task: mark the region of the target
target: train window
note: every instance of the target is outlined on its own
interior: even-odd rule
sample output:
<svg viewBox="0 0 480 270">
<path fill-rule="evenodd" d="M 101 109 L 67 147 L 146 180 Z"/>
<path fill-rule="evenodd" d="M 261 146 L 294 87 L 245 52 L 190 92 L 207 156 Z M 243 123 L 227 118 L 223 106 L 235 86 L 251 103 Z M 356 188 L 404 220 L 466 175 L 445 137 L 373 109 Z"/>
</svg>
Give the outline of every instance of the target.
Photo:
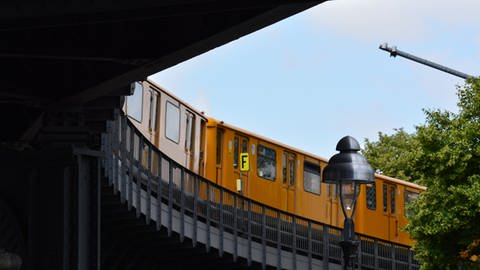
<svg viewBox="0 0 480 270">
<path fill-rule="evenodd" d="M 142 120 L 142 114 L 143 92 L 143 85 L 139 82 L 135 82 L 134 85 L 134 93 L 132 96 L 128 96 L 126 99 L 126 106 L 127 114 L 134 119 L 139 122 L 143 121 Z"/>
<path fill-rule="evenodd" d="M 366 188 L 366 203 L 367 209 L 374 210 L 376 210 L 376 186 L 374 182 L 373 184 L 367 185 Z"/>
<path fill-rule="evenodd" d="M 417 199 L 419 194 L 418 193 L 406 190 L 405 189 L 404 196 L 404 200 L 405 210 L 404 212 L 405 216 L 409 217 L 414 215 L 414 212 L 410 209 L 407 207 L 409 203 Z"/>
<path fill-rule="evenodd" d="M 157 123 L 158 122 L 157 117 L 157 110 L 158 98 L 157 94 L 152 91 L 150 91 L 150 106 L 149 110 L 150 114 L 149 123 L 149 129 L 155 131 L 156 131 Z"/>
<path fill-rule="evenodd" d="M 395 213 L 395 188 L 396 187 L 392 186 L 390 188 L 390 202 L 391 206 L 390 211 L 391 213 Z"/>
<path fill-rule="evenodd" d="M 193 149 L 193 143 L 192 143 L 194 139 L 194 116 L 192 113 L 188 112 L 186 112 L 186 119 L 185 138 L 185 150 L 188 151 L 192 151 Z"/>
<path fill-rule="evenodd" d="M 239 155 L 239 141 L 238 137 L 234 137 L 234 168 L 237 168 L 238 167 Z"/>
<path fill-rule="evenodd" d="M 241 146 L 242 150 L 242 153 L 247 153 L 247 141 L 246 139 L 242 139 L 242 148 Z"/>
<path fill-rule="evenodd" d="M 385 184 L 383 184 L 383 211 L 386 212 L 387 212 L 387 205 L 388 201 L 387 194 L 387 185 Z"/>
<path fill-rule="evenodd" d="M 172 103 L 167 101 L 166 106 L 166 137 L 174 142 L 178 144 L 179 143 L 180 135 L 180 108 Z"/>
<path fill-rule="evenodd" d="M 283 178 L 282 181 L 283 184 L 286 184 L 287 178 L 287 157 L 286 153 L 283 153 L 282 162 L 282 174 Z"/>
<path fill-rule="evenodd" d="M 290 182 L 289 184 L 291 187 L 294 186 L 295 178 L 295 160 L 289 160 L 290 172 Z"/>
<path fill-rule="evenodd" d="M 257 173 L 260 177 L 275 181 L 276 177 L 276 152 L 275 150 L 259 144 L 258 147 L 257 169 Z"/>
<path fill-rule="evenodd" d="M 304 190 L 315 194 L 320 194 L 320 166 L 318 165 L 307 162 L 304 162 Z"/>
</svg>

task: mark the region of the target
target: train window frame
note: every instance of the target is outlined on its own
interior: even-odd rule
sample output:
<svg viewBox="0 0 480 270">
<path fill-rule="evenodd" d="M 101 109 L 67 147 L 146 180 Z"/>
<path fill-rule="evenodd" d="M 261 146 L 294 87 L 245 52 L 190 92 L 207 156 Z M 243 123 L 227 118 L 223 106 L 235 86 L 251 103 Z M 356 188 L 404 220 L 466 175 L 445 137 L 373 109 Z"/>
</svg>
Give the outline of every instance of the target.
<svg viewBox="0 0 480 270">
<path fill-rule="evenodd" d="M 376 202 L 376 197 L 377 199 L 376 192 L 376 183 L 374 183 L 366 185 L 365 192 L 366 204 L 366 208 L 369 210 L 376 210 L 377 203 Z M 372 197 L 373 197 L 373 199 L 369 198 Z"/>
<path fill-rule="evenodd" d="M 179 144 L 180 140 L 180 131 L 181 123 L 180 125 L 181 118 L 181 114 L 180 106 L 178 106 L 171 102 L 167 100 L 166 102 L 165 115 L 165 137 L 171 141 L 177 144 Z M 178 120 L 176 121 L 170 117 L 168 116 L 173 116 L 178 117 Z M 176 111 L 170 111 L 174 109 L 176 109 Z"/>
<path fill-rule="evenodd" d="M 129 96 L 126 97 L 126 107 L 127 115 L 134 120 L 140 123 L 142 123 L 143 119 L 143 100 L 144 88 L 142 83 L 140 82 L 134 82 L 134 91 L 133 95 Z M 137 103 L 140 102 L 139 104 Z"/>
<path fill-rule="evenodd" d="M 277 158 L 277 151 L 273 148 L 266 146 L 262 144 L 258 144 L 257 149 L 257 176 L 272 181 L 276 182 Z M 269 161 L 272 162 L 273 160 L 273 171 L 271 165 L 269 169 L 270 174 L 266 174 L 266 166 L 267 164 L 264 163 Z"/>
<path fill-rule="evenodd" d="M 417 200 L 419 195 L 420 195 L 419 192 L 417 192 L 409 190 L 404 190 L 404 216 L 406 217 L 410 217 L 414 215 L 415 214 L 413 210 L 406 209 L 408 208 L 408 204 L 412 202 L 413 201 Z M 410 196 L 406 195 L 409 194 L 415 194 L 414 197 L 416 198 L 409 198 Z M 408 200 L 407 198 L 408 197 Z"/>
<path fill-rule="evenodd" d="M 304 161 L 303 179 L 303 183 L 304 191 L 317 195 L 321 195 L 321 169 L 320 165 L 308 161 Z M 306 175 L 307 172 L 309 176 L 310 175 L 318 176 L 318 189 L 317 186 L 312 186 L 312 180 L 316 180 L 314 179 L 309 179 L 308 182 L 311 184 L 307 184 Z"/>
</svg>

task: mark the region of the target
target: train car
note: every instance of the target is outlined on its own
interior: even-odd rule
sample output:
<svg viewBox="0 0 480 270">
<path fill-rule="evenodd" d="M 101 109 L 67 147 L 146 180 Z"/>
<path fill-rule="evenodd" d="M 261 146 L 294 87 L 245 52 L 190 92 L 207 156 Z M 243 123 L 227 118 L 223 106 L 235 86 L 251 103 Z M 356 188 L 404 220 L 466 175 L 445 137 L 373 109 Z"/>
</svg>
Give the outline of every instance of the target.
<svg viewBox="0 0 480 270">
<path fill-rule="evenodd" d="M 290 213 L 324 223 L 339 227 L 343 227 L 343 217 L 337 185 L 322 183 L 322 171 L 326 166 L 328 161 L 323 158 L 228 124 L 206 116 L 171 93 L 150 81 L 133 82 L 134 94 L 126 98 L 123 110 L 134 125 L 149 141 L 167 155 L 186 168 L 225 188 L 257 201 Z M 417 197 L 426 188 L 415 184 L 381 175 L 375 175 L 375 184 L 361 187 L 355 218 L 355 232 L 400 244 L 411 245 L 412 243 L 407 233 L 400 229 L 406 225 L 408 213 L 405 209 L 406 204 Z M 163 175 L 162 179 L 167 179 L 168 175 Z"/>
<path fill-rule="evenodd" d="M 184 167 L 198 174 L 203 175 L 204 162 L 203 158 L 203 150 L 205 147 L 205 132 L 207 119 L 204 115 L 169 92 L 154 83 L 150 81 L 137 81 L 132 84 L 133 95 L 127 97 L 123 108 L 123 110 L 132 124 L 154 145 L 164 153 Z M 142 161 L 146 161 L 146 157 L 147 153 L 144 152 Z"/>
<path fill-rule="evenodd" d="M 322 171 L 326 166 L 328 161 L 323 158 L 219 121 L 209 117 L 207 126 L 206 173 L 206 178 L 228 189 L 260 202 L 287 212 L 317 221 L 339 227 L 343 226 L 343 215 L 336 185 L 322 183 Z M 415 184 L 381 175 L 376 175 L 375 184 L 367 187 L 363 186 L 358 199 L 355 217 L 356 231 L 362 234 L 405 245 L 413 244 L 407 233 L 400 229 L 407 224 L 405 204 L 416 198 L 421 191 L 425 188 Z"/>
</svg>

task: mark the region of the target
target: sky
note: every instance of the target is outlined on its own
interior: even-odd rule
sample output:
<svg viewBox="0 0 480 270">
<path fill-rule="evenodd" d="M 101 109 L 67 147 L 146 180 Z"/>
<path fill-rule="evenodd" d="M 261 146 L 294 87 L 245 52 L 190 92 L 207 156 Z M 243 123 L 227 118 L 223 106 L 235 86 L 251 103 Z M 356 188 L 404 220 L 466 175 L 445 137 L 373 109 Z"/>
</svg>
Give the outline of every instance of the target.
<svg viewBox="0 0 480 270">
<path fill-rule="evenodd" d="M 393 134 L 395 129 L 402 128 L 411 133 L 415 131 L 415 126 L 425 124 L 424 109 L 438 109 L 457 112 L 456 86 L 465 84 L 462 79 L 400 57 L 394 58 L 378 48 L 381 43 L 387 43 L 409 53 L 474 76 L 480 75 L 480 0 L 335 0 L 326 2 L 153 75 L 148 77 L 207 115 L 247 130 L 328 159 L 336 153 L 336 144 L 343 137 L 350 134 L 363 145 L 366 139 L 378 141 L 378 133 Z"/>
</svg>

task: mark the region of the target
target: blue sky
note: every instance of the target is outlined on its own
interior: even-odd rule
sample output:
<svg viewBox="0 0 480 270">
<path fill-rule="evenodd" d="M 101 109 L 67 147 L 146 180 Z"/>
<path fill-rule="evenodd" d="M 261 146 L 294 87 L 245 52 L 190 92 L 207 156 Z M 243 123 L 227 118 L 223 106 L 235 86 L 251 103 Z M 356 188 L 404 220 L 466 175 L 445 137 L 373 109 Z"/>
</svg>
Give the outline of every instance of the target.
<svg viewBox="0 0 480 270">
<path fill-rule="evenodd" d="M 422 108 L 435 108 L 456 111 L 456 85 L 463 84 L 463 80 L 443 72 L 416 63 L 400 57 L 390 58 L 387 52 L 378 49 L 379 45 L 386 42 L 404 51 L 472 75 L 480 75 L 480 0 L 475 0 L 333 0 L 322 4 L 151 76 L 150 78 L 209 116 L 326 158 L 336 153 L 335 146 L 339 139 L 346 135 L 352 135 L 362 144 L 366 138 L 376 141 L 379 132 L 392 134 L 395 128 L 402 128 L 413 133 L 415 125 L 423 124 L 425 119 Z"/>
</svg>

